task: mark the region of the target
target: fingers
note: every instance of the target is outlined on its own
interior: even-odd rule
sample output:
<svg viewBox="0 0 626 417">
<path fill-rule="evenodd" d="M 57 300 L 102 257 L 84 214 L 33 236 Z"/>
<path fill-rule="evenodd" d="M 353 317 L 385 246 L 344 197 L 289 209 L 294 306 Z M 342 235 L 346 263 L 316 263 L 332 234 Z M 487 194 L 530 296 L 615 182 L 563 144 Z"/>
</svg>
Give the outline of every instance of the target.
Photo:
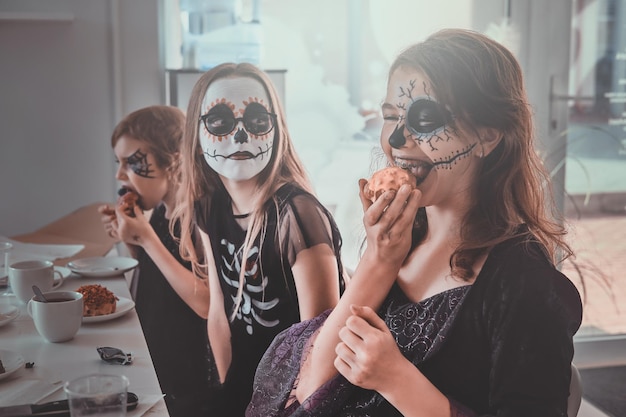
<svg viewBox="0 0 626 417">
<path fill-rule="evenodd" d="M 391 224 L 395 223 L 402 215 L 415 217 L 416 212 L 407 211 L 407 205 L 415 199 L 415 194 L 409 185 L 403 185 L 394 196 L 392 192 L 386 192 L 382 197 L 389 201 L 388 205 L 384 210 L 380 217 L 385 216 Z"/>
<path fill-rule="evenodd" d="M 115 212 L 114 208 L 108 205 L 103 205 L 98 207 L 98 212 L 104 215 L 105 215 L 109 216 L 114 214 Z"/>
<path fill-rule="evenodd" d="M 132 208 L 136 218 L 143 214 L 143 210 L 138 206 L 140 205 L 134 205 L 133 208 Z"/>
<path fill-rule="evenodd" d="M 360 306 L 352 304 L 350 307 L 353 316 L 346 321 L 346 327 L 360 335 L 361 328 L 362 329 L 368 328 L 365 326 L 370 326 L 380 330 L 386 330 L 387 328 L 385 323 L 371 307 L 367 306 Z"/>
<path fill-rule="evenodd" d="M 372 204 L 371 200 L 365 196 L 365 188 L 368 183 L 369 182 L 365 179 L 359 179 L 359 195 L 363 208 L 365 212 Z"/>
<path fill-rule="evenodd" d="M 105 231 L 109 237 L 117 239 L 118 237 L 117 229 L 118 227 L 117 220 L 112 220 L 114 221 L 109 222 L 104 225 L 105 229 Z"/>
<path fill-rule="evenodd" d="M 400 214 L 405 212 L 405 208 L 409 208 L 408 216 L 414 217 L 418 207 L 412 207 L 419 202 L 419 198 L 422 193 L 418 190 L 413 190 L 409 185 L 404 185 L 397 191 L 389 190 L 382 194 L 373 204 L 367 196 L 365 192 L 368 181 L 365 179 L 359 179 L 359 195 L 365 215 L 365 219 L 366 225 L 371 225 L 380 221 L 383 215 L 387 215 L 390 224 L 393 224 Z"/>
<path fill-rule="evenodd" d="M 364 326 L 360 326 L 356 323 L 352 323 L 352 326 L 349 326 L 347 321 L 345 326 L 340 329 L 338 334 L 340 339 L 343 343 L 349 347 L 354 351 L 358 345 L 358 344 L 363 342 L 363 339 L 361 335 L 363 335 L 366 329 L 367 323 L 363 322 Z M 348 321 L 351 319 L 349 317 Z"/>
<path fill-rule="evenodd" d="M 124 220 L 128 218 L 129 217 L 125 210 L 125 209 L 124 205 L 117 205 L 115 208 L 115 212 L 116 214 L 119 218 Z"/>
</svg>

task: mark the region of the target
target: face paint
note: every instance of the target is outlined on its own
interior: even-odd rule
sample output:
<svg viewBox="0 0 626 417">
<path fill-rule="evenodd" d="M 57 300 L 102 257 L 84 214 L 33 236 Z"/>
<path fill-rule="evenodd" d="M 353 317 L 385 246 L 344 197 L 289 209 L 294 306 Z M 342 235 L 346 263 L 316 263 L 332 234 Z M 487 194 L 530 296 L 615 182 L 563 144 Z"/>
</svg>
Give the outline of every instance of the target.
<svg viewBox="0 0 626 417">
<path fill-rule="evenodd" d="M 443 130 L 452 120 L 452 115 L 447 109 L 428 97 L 420 97 L 411 103 L 406 113 L 406 128 L 419 140 L 427 135 L 434 135 Z"/>
<path fill-rule="evenodd" d="M 432 176 L 439 186 L 454 188 L 453 182 L 458 181 L 459 184 L 466 179 L 460 180 L 467 171 L 467 164 L 460 164 L 461 160 L 470 155 L 477 142 L 474 138 L 462 135 L 456 127 L 455 119 L 451 111 L 439 102 L 430 90 L 430 84 L 420 71 L 406 69 L 398 69 L 390 77 L 387 94 L 382 110 L 385 123 L 381 135 L 381 145 L 393 164 L 410 171 L 417 179 L 418 186 Z M 455 172 L 443 175 L 443 172 Z"/>
<path fill-rule="evenodd" d="M 273 129 L 276 115 L 268 112 L 261 103 L 253 102 L 247 105 L 243 113 L 243 117 L 236 117 L 230 107 L 222 103 L 218 104 L 211 109 L 207 114 L 200 116 L 208 133 L 216 137 L 221 137 L 226 136 L 233 132 L 239 122 L 243 122 L 245 129 L 252 134 L 256 136 L 260 136 L 265 135 Z M 239 133 L 243 129 L 238 129 Z M 247 140 L 247 135 L 244 140 Z"/>
<path fill-rule="evenodd" d="M 163 201 L 167 199 L 173 185 L 166 169 L 160 167 L 156 162 L 154 155 L 149 151 L 147 144 L 128 135 L 122 135 L 117 141 L 113 149 L 118 165 L 116 173 L 116 178 L 120 187 L 132 190 L 139 195 L 139 203 L 142 208 L 146 210 L 151 210 Z"/>
<path fill-rule="evenodd" d="M 143 152 L 139 149 L 136 151 L 126 159 L 126 162 L 133 172 L 139 176 L 147 178 L 154 178 L 153 174 L 154 170 L 151 168 L 151 164 L 147 160 L 147 154 Z"/>
<path fill-rule="evenodd" d="M 207 164 L 220 175 L 231 180 L 244 181 L 255 177 L 269 164 L 273 151 L 274 129 L 277 117 L 270 111 L 268 97 L 260 81 L 247 77 L 219 79 L 212 83 L 208 88 L 202 103 L 199 130 L 200 142 Z"/>
</svg>

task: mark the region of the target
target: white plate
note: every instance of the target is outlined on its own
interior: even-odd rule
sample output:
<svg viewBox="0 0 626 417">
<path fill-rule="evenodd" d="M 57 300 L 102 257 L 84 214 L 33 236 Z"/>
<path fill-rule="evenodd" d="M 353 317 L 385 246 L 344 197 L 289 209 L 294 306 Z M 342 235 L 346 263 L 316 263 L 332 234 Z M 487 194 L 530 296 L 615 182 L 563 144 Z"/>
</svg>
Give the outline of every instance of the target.
<svg viewBox="0 0 626 417">
<path fill-rule="evenodd" d="M 5 372 L 0 374 L 0 380 L 6 378 L 12 374 L 23 368 L 25 364 L 23 357 L 13 351 L 5 350 L 0 349 L 0 360 L 2 360 L 3 365 L 5 369 Z"/>
<path fill-rule="evenodd" d="M 83 317 L 83 323 L 93 323 L 111 320 L 121 316 L 127 313 L 132 310 L 135 306 L 134 301 L 130 299 L 122 297 L 118 297 L 116 307 L 116 311 L 113 313 L 105 315 L 93 316 L 87 317 Z"/>
<path fill-rule="evenodd" d="M 9 323 L 17 318 L 20 314 L 20 310 L 16 307 L 12 305 L 0 305 L 0 327 Z"/>
<path fill-rule="evenodd" d="M 71 275 L 72 271 L 68 268 L 60 266 L 54 266 L 55 271 L 59 271 L 64 279 L 69 277 Z"/>
<path fill-rule="evenodd" d="M 68 263 L 67 266 L 72 272 L 88 277 L 107 277 L 118 276 L 136 267 L 138 263 L 137 259 L 126 257 L 92 257 L 90 258 L 86 258 L 74 260 Z"/>
</svg>

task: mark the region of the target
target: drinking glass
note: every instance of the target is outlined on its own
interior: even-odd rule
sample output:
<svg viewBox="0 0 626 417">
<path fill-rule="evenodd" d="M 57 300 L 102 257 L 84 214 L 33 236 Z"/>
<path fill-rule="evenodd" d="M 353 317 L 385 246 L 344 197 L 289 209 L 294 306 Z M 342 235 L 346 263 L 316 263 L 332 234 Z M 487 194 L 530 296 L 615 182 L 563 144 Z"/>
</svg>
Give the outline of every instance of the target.
<svg viewBox="0 0 626 417">
<path fill-rule="evenodd" d="M 124 375 L 91 374 L 66 382 L 64 388 L 69 402 L 70 416 L 75 417 L 97 416 L 104 417 L 126 417 L 127 403 L 127 391 L 129 383 L 128 379 Z"/>
</svg>

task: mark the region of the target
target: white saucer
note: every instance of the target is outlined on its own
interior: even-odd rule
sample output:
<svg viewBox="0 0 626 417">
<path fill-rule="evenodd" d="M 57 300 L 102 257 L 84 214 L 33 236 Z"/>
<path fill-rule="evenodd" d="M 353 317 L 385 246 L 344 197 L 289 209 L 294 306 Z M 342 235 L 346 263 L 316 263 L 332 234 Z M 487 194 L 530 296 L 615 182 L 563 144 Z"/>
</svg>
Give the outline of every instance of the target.
<svg viewBox="0 0 626 417">
<path fill-rule="evenodd" d="M 6 378 L 24 367 L 25 362 L 22 356 L 13 351 L 5 350 L 0 349 L 0 360 L 2 360 L 3 365 L 5 369 L 5 372 L 0 374 L 0 380 Z"/>
<path fill-rule="evenodd" d="M 59 271 L 64 279 L 69 277 L 71 275 L 72 271 L 68 268 L 60 266 L 54 266 L 55 271 Z"/>
<path fill-rule="evenodd" d="M 12 305 L 0 305 L 0 327 L 9 323 L 15 319 L 20 316 L 20 310 L 16 307 Z"/>
<path fill-rule="evenodd" d="M 110 314 L 97 316 L 83 317 L 83 323 L 94 323 L 111 320 L 119 317 L 127 313 L 132 310 L 135 306 L 134 301 L 130 299 L 122 297 L 118 297 L 116 308 L 115 312 Z"/>
<path fill-rule="evenodd" d="M 86 277 L 107 277 L 118 276 L 134 268 L 138 265 L 138 261 L 136 259 L 127 257 L 92 257 L 90 258 L 77 259 L 68 263 L 67 267 L 73 272 Z"/>
</svg>

